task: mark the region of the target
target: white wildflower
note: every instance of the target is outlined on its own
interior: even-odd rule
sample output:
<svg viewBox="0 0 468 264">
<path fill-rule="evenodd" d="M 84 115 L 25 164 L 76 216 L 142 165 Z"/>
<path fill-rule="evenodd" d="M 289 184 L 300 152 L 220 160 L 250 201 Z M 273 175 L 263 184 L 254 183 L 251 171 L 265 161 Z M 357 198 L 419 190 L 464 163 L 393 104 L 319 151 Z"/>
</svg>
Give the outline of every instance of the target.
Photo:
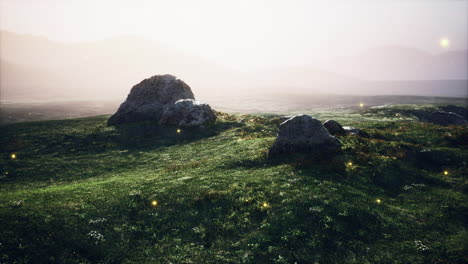
<svg viewBox="0 0 468 264">
<path fill-rule="evenodd" d="M 88 236 L 95 240 L 95 243 L 98 244 L 98 243 L 103 241 L 105 240 L 103 235 L 100 233 L 96 231 L 90 231 L 88 234 Z"/>
<path fill-rule="evenodd" d="M 15 200 L 17 201 L 12 201 L 11 203 L 13 207 L 19 207 L 23 205 L 24 201 L 22 200 Z"/>
<path fill-rule="evenodd" d="M 415 241 L 414 241 L 416 248 L 419 251 L 425 251 L 429 250 L 429 247 L 423 244 L 421 241 L 417 240 Z"/>
<path fill-rule="evenodd" d="M 414 183 L 410 185 L 406 185 L 402 188 L 404 191 L 408 191 L 414 189 L 422 189 L 427 186 L 424 184 L 418 184 Z"/>
<path fill-rule="evenodd" d="M 99 218 L 95 219 L 92 219 L 88 222 L 91 224 L 98 224 L 106 222 L 108 220 L 105 218 Z"/>
<path fill-rule="evenodd" d="M 142 194 L 142 191 L 140 190 L 133 190 L 128 194 L 131 196 L 138 196 Z"/>
<path fill-rule="evenodd" d="M 311 212 L 316 212 L 318 213 L 322 211 L 324 209 L 318 206 L 313 206 L 315 207 L 310 207 L 309 210 Z"/>
</svg>

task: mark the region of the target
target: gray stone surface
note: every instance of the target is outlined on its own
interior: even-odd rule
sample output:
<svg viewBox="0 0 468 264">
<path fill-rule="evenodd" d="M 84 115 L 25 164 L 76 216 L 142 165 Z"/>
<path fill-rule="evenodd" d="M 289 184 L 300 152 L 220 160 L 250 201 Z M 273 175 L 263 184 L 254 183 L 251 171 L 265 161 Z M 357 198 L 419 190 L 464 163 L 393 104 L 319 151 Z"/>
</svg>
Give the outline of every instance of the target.
<svg viewBox="0 0 468 264">
<path fill-rule="evenodd" d="M 189 86 L 181 80 L 171 75 L 157 75 L 144 80 L 132 88 L 125 102 L 121 104 L 117 112 L 109 118 L 108 123 L 110 125 L 114 125 L 142 121 L 148 121 L 152 120 L 159 121 L 167 105 L 173 104 L 180 99 L 195 99 L 193 94 Z"/>
<path fill-rule="evenodd" d="M 341 125 L 336 121 L 332 120 L 328 120 L 324 122 L 323 126 L 327 129 L 330 134 L 335 135 L 344 135 L 345 133 L 345 131 Z"/>
<path fill-rule="evenodd" d="M 160 124 L 173 125 L 185 127 L 200 126 L 205 124 L 216 120 L 216 115 L 209 105 L 192 99 L 183 99 L 179 100 L 174 104 L 167 106 L 159 121 Z"/>
<path fill-rule="evenodd" d="M 294 153 L 312 153 L 316 154 L 325 153 L 329 154 L 340 150 L 341 146 L 340 142 L 325 129 L 319 120 L 314 119 L 307 115 L 296 115 L 280 124 L 278 131 L 278 135 L 269 153 L 270 156 L 275 156 L 279 154 Z"/>
<path fill-rule="evenodd" d="M 429 122 L 440 125 L 444 126 L 453 125 L 462 125 L 467 124 L 467 120 L 465 118 L 458 114 L 452 112 L 438 111 L 434 111 L 436 112 L 432 112 L 429 118 Z"/>
<path fill-rule="evenodd" d="M 283 122 L 295 116 L 293 115 L 288 115 L 284 116 L 281 116 L 279 117 L 281 122 Z"/>
<path fill-rule="evenodd" d="M 367 137 L 368 135 L 368 134 L 361 130 L 357 128 L 353 127 L 346 126 L 342 128 L 344 129 L 346 135 L 351 135 Z"/>
</svg>

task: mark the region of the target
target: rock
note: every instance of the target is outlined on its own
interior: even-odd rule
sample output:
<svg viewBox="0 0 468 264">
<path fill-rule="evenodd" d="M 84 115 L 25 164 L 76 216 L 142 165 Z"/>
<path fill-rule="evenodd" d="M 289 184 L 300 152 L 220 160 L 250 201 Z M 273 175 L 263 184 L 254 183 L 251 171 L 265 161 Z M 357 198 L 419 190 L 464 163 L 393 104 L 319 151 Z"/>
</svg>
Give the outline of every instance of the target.
<svg viewBox="0 0 468 264">
<path fill-rule="evenodd" d="M 275 156 L 279 154 L 302 152 L 303 153 L 327 153 L 327 154 L 339 151 L 341 147 L 340 142 L 326 130 L 321 123 L 321 122 L 307 115 L 297 115 L 280 124 L 278 131 L 278 135 L 269 153 L 270 156 Z"/>
<path fill-rule="evenodd" d="M 332 120 L 328 120 L 324 122 L 323 126 L 327 129 L 330 134 L 335 135 L 344 135 L 345 133 L 345 131 L 341 125 L 336 121 Z"/>
<path fill-rule="evenodd" d="M 438 111 L 434 111 L 436 112 L 432 112 L 429 118 L 429 122 L 440 125 L 444 126 L 453 125 L 462 125 L 467 124 L 467 120 L 460 115 L 452 112 Z"/>
<path fill-rule="evenodd" d="M 346 126 L 342 128 L 344 129 L 346 135 L 353 135 L 357 136 L 368 137 L 369 135 L 365 132 L 357 128 Z"/>
<path fill-rule="evenodd" d="M 186 127 L 200 126 L 205 124 L 216 120 L 216 115 L 209 105 L 192 99 L 181 99 L 183 100 L 178 100 L 175 104 L 169 105 L 164 111 L 159 122 L 161 124 L 170 125 L 174 125 Z"/>
<path fill-rule="evenodd" d="M 465 119 L 468 120 L 468 108 L 466 107 L 462 107 L 454 105 L 447 105 L 445 106 L 441 106 L 440 109 L 442 111 L 448 112 L 452 112 L 461 116 Z"/>
<path fill-rule="evenodd" d="M 293 115 L 289 115 L 285 116 L 281 116 L 279 117 L 281 122 L 283 122 L 295 116 Z"/>
<path fill-rule="evenodd" d="M 108 125 L 116 125 L 126 123 L 142 121 L 148 121 L 153 120 L 158 121 L 163 113 L 167 105 L 173 104 L 180 99 L 195 99 L 190 87 L 182 81 L 171 75 L 157 75 L 144 80 L 132 88 L 125 102 L 121 104 L 117 112 L 109 118 Z"/>
</svg>

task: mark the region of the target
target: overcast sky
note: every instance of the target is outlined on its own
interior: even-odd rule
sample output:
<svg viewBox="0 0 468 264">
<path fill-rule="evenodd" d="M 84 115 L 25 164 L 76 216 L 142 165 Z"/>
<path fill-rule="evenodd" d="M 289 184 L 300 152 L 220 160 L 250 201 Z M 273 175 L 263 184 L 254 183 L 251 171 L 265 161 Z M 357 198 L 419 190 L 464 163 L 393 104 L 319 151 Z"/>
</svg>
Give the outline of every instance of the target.
<svg viewBox="0 0 468 264">
<path fill-rule="evenodd" d="M 239 0 L 233 1 L 211 0 L 132 1 L 114 0 L 1 0 L 0 28 L 4 30 L 45 36 L 51 39 L 65 42 L 90 41 L 120 35 L 134 35 L 144 37 L 217 62 L 235 67 L 262 67 L 275 64 L 292 65 L 303 65 L 329 57 L 353 54 L 374 47 L 392 45 L 415 47 L 434 53 L 450 50 L 466 49 L 468 45 L 468 0 L 342 0 L 290 0 L 286 1 L 264 0 Z M 447 49 L 440 46 L 440 38 L 450 39 L 450 45 Z M 256 65 L 243 65 L 243 61 L 255 61 Z"/>
</svg>

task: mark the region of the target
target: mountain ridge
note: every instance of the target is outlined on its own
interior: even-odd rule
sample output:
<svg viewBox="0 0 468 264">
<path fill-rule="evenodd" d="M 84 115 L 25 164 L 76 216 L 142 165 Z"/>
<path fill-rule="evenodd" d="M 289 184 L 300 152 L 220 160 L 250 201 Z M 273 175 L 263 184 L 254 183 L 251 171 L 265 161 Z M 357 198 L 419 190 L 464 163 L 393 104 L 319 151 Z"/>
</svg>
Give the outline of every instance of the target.
<svg viewBox="0 0 468 264">
<path fill-rule="evenodd" d="M 64 43 L 50 40 L 45 37 L 4 31 L 0 31 L 0 53 L 1 65 L 0 70 L 2 94 L 3 99 L 49 97 L 72 97 L 105 99 L 110 98 L 124 98 L 132 86 L 144 79 L 156 74 L 170 73 L 184 80 L 203 98 L 241 93 L 268 93 L 277 92 L 287 87 L 288 91 L 299 93 L 359 93 L 359 89 L 369 84 L 364 76 L 335 67 L 325 67 L 307 66 L 287 67 L 275 66 L 250 72 L 241 72 L 205 59 L 199 56 L 179 51 L 161 43 L 136 36 L 124 35 L 86 42 Z M 459 51 L 451 51 L 435 55 L 413 48 L 402 48 L 420 58 L 435 58 L 440 61 L 455 61 L 455 68 L 458 64 Z M 354 71 L 381 71 L 374 60 L 368 60 L 368 68 L 355 66 L 357 59 L 351 56 L 350 65 Z M 385 91 L 378 87 L 372 87 L 365 90 L 377 94 Z M 371 81 L 382 81 L 381 78 L 371 78 Z M 369 51 L 376 53 L 380 48 L 376 48 Z M 387 80 L 402 80 L 397 78 L 390 78 Z M 380 53 L 384 57 L 389 54 Z M 331 62 L 331 66 L 339 64 Z"/>
</svg>

